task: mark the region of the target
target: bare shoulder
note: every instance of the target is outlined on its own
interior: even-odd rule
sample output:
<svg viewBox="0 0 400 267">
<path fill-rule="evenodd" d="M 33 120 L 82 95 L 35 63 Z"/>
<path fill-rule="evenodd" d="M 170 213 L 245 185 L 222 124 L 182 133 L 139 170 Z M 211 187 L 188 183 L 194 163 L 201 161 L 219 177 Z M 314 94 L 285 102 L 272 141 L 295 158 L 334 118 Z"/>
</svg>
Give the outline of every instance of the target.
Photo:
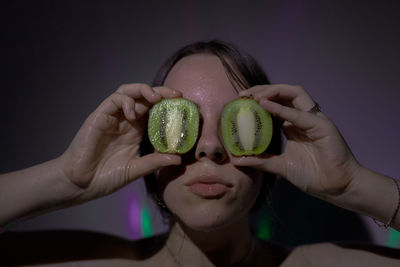
<svg viewBox="0 0 400 267">
<path fill-rule="evenodd" d="M 64 231 L 45 231 L 23 232 L 10 232 L 0 235 L 0 265 L 33 265 L 56 266 L 67 266 L 74 264 L 73 266 L 80 266 L 76 263 L 90 263 L 97 266 L 145 266 L 147 261 L 155 255 L 161 248 L 165 240 L 165 236 L 157 236 L 150 238 L 134 241 L 107 234 L 87 231 Z"/>
<path fill-rule="evenodd" d="M 321 243 L 319 244 L 305 245 L 295 248 L 282 265 L 282 267 L 299 266 L 324 266 L 328 267 L 341 266 L 361 266 L 366 267 L 371 266 L 400 266 L 400 250 L 388 248 L 385 247 L 367 244 L 350 244 L 328 243 Z"/>
</svg>

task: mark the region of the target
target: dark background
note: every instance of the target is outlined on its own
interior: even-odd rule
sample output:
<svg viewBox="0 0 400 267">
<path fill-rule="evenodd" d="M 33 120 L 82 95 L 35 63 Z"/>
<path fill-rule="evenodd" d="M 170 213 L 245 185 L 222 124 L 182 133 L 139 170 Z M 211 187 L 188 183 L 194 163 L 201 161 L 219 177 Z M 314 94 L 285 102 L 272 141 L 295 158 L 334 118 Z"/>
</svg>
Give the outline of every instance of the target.
<svg viewBox="0 0 400 267">
<path fill-rule="evenodd" d="M 392 1 L 196 1 L 3 1 L 0 10 L 1 35 L 0 150 L 0 173 L 21 169 L 56 157 L 64 151 L 87 116 L 122 83 L 142 82 L 149 83 L 158 67 L 172 52 L 189 42 L 217 38 L 234 43 L 254 56 L 266 70 L 272 83 L 298 84 L 304 86 L 338 126 L 359 161 L 370 168 L 393 177 L 399 177 L 400 115 L 398 78 L 400 69 L 400 5 Z M 293 244 L 331 240 L 372 240 L 379 244 L 386 244 L 395 233 L 378 229 L 369 219 L 341 210 L 302 194 L 282 180 L 274 194 L 272 211 L 268 211 L 275 229 L 272 238 L 279 242 Z M 138 207 L 149 209 L 155 233 L 165 230 L 156 209 L 144 194 L 142 181 L 140 180 L 110 196 L 76 207 L 54 212 L 18 225 L 13 230 L 64 229 L 83 229 L 99 231 L 135 239 L 143 236 L 136 217 Z"/>
</svg>

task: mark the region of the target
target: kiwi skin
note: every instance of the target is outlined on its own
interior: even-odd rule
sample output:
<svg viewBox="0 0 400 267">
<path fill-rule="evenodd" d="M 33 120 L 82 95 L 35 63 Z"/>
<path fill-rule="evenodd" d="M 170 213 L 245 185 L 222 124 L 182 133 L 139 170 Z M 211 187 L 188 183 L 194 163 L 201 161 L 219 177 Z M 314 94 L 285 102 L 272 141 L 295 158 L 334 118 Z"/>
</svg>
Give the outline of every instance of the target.
<svg viewBox="0 0 400 267">
<path fill-rule="evenodd" d="M 183 154 L 192 149 L 196 142 L 199 129 L 199 113 L 196 105 L 190 100 L 182 98 L 173 98 L 171 99 L 164 99 L 154 105 L 150 112 L 148 123 L 148 133 L 149 139 L 155 150 L 162 153 Z"/>
<path fill-rule="evenodd" d="M 222 112 L 221 119 L 221 130 L 223 139 L 225 146 L 231 154 L 237 156 L 258 155 L 264 152 L 268 147 L 271 141 L 273 132 L 273 123 L 271 114 L 267 111 L 255 100 L 247 97 L 242 97 L 226 104 Z"/>
</svg>

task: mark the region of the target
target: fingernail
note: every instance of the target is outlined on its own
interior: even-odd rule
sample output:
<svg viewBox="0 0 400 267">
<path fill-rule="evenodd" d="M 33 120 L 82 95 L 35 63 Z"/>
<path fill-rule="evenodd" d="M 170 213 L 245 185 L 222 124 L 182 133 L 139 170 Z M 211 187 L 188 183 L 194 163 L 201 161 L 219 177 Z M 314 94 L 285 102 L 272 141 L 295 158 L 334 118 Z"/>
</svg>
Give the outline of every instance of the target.
<svg viewBox="0 0 400 267">
<path fill-rule="evenodd" d="M 174 96 L 182 96 L 182 95 L 180 91 L 176 91 L 176 89 L 174 92 Z"/>
<path fill-rule="evenodd" d="M 131 109 L 130 114 L 131 119 L 134 119 L 132 120 L 136 119 L 135 111 L 133 109 L 132 111 Z"/>
</svg>

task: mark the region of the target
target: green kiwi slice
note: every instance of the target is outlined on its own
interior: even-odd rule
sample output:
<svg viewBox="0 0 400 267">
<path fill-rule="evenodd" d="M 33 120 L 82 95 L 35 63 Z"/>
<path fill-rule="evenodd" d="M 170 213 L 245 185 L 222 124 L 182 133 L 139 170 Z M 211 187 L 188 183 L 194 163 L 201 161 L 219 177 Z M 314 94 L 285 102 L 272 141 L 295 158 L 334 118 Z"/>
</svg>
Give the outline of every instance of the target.
<svg viewBox="0 0 400 267">
<path fill-rule="evenodd" d="M 163 153 L 182 154 L 188 152 L 194 145 L 198 136 L 199 122 L 199 113 L 196 105 L 189 100 L 182 98 L 175 98 L 171 99 L 164 99 L 153 106 L 150 113 L 148 123 L 148 133 L 150 141 L 156 150 Z"/>
<path fill-rule="evenodd" d="M 273 125 L 272 118 L 269 112 L 263 109 L 257 101 L 249 98 L 240 98 L 227 103 L 222 111 L 221 120 L 221 128 L 223 140 L 226 147 L 230 152 L 232 154 L 236 156 L 249 155 L 257 155 L 263 153 L 267 148 L 271 142 L 273 130 Z"/>
</svg>

